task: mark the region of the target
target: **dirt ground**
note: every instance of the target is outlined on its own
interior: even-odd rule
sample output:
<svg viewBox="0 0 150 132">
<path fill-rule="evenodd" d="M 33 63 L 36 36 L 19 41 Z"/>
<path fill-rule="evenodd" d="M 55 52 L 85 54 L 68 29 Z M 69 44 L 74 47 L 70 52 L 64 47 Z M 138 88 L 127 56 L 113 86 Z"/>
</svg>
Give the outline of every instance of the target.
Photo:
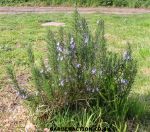
<svg viewBox="0 0 150 132">
<path fill-rule="evenodd" d="M 11 85 L 7 85 L 4 89 L 0 91 L 0 132 L 20 132 L 25 130 L 24 128 L 28 119 L 28 111 L 23 104 L 22 100 L 18 97 L 17 98 L 16 91 L 15 92 Z"/>
<path fill-rule="evenodd" d="M 75 9 L 72 7 L 0 7 L 0 14 L 12 14 L 29 13 L 61 13 L 59 12 L 64 13 L 70 13 Z M 150 13 L 150 9 L 132 8 L 120 8 L 104 7 L 99 7 L 95 8 L 78 8 L 79 12 L 82 13 L 100 13 L 117 14 L 137 14 Z"/>
<path fill-rule="evenodd" d="M 16 90 L 14 88 L 12 84 L 10 79 L 7 76 L 3 78 L 3 86 L 1 90 L 0 88 L 0 132 L 20 132 L 25 130 L 25 126 L 26 126 L 28 119 L 29 121 L 31 117 L 29 117 L 29 111 L 25 105 L 24 100 L 18 95 Z M 17 76 L 17 79 L 21 87 L 27 87 L 27 85 L 26 85 L 28 81 L 29 76 L 30 75 L 21 73 L 21 74 Z"/>
</svg>

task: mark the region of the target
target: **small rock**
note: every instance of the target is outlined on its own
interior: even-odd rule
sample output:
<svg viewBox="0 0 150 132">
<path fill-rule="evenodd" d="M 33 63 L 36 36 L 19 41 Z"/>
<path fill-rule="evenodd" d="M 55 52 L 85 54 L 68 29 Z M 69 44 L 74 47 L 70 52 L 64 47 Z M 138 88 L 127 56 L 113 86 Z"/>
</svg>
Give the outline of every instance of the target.
<svg viewBox="0 0 150 132">
<path fill-rule="evenodd" d="M 43 27 L 48 26 L 65 26 L 65 23 L 55 22 L 46 22 L 48 23 L 44 23 L 40 26 L 45 26 Z"/>
<path fill-rule="evenodd" d="M 25 127 L 25 132 L 36 132 L 36 130 L 35 125 L 34 125 L 29 121 L 27 121 L 27 123 Z"/>
<path fill-rule="evenodd" d="M 44 132 L 50 132 L 50 129 L 46 128 L 44 128 Z"/>
</svg>

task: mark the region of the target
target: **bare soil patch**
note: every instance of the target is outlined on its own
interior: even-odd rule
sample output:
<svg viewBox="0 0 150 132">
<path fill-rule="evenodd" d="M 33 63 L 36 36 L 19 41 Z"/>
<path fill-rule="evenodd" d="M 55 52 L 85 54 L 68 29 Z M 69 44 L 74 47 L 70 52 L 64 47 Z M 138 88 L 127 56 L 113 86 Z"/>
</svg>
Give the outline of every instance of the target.
<svg viewBox="0 0 150 132">
<path fill-rule="evenodd" d="M 72 7 L 0 7 L 0 14 L 11 14 L 28 13 L 70 13 L 75 9 Z M 90 8 L 92 7 L 88 8 L 78 8 L 79 12 L 82 13 L 99 13 L 116 14 L 137 14 L 150 13 L 150 9 L 136 8 L 121 8 L 105 7 Z"/>
<path fill-rule="evenodd" d="M 16 91 L 11 87 L 13 86 L 7 85 L 4 89 L 0 91 L 0 130 L 1 132 L 12 131 L 20 131 L 24 130 L 25 125 L 28 118 L 28 112 L 27 110 L 22 103 L 23 103 L 21 99 L 18 96 L 17 98 Z"/>
<path fill-rule="evenodd" d="M 41 24 L 43 27 L 50 26 L 65 26 L 65 23 L 55 22 L 49 22 Z"/>
</svg>

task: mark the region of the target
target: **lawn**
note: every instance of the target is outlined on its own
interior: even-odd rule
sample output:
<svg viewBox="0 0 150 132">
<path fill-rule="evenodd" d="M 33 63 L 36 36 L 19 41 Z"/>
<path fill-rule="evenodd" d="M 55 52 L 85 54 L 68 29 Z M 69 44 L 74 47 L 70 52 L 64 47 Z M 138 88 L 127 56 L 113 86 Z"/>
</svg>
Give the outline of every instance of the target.
<svg viewBox="0 0 150 132">
<path fill-rule="evenodd" d="M 67 30 L 68 27 L 70 27 L 70 23 L 72 20 L 71 14 L 63 14 L 57 13 L 59 14 L 30 14 L 8 15 L 0 15 L 0 69 L 1 67 L 0 74 L 0 89 L 4 89 L 8 81 L 5 68 L 8 64 L 12 63 L 15 64 L 16 69 L 18 74 L 26 73 L 29 70 L 28 67 L 27 55 L 26 48 L 28 44 L 32 44 L 34 49 L 36 58 L 38 64 L 40 57 L 44 57 L 46 54 L 46 39 L 47 31 L 48 27 L 42 27 L 41 24 L 48 21 L 63 22 L 67 25 L 64 28 Z M 142 103 L 146 103 L 150 110 L 150 104 L 149 100 L 150 92 L 150 37 L 150 14 L 138 15 L 126 15 L 120 16 L 122 15 L 87 14 L 83 15 L 87 20 L 91 29 L 96 25 L 98 19 L 104 19 L 105 23 L 105 36 L 108 44 L 109 50 L 121 53 L 125 48 L 127 43 L 129 42 L 132 48 L 134 57 L 138 60 L 138 72 L 135 83 L 134 88 L 130 96 L 137 96 L 141 99 Z M 49 27 L 52 31 L 57 31 L 58 27 Z M 145 120 L 150 120 L 150 116 L 148 119 L 142 119 Z M 150 129 L 149 127 L 145 129 Z"/>
<path fill-rule="evenodd" d="M 33 0 L 35 1 L 31 0 L 1 0 L 0 3 L 1 6 L 50 6 L 48 5 L 52 6 L 56 6 L 57 4 L 57 6 L 61 5 L 66 6 L 71 6 L 77 4 L 79 6 L 107 6 L 124 7 L 128 7 L 137 8 L 142 7 L 149 8 L 150 6 L 150 1 L 148 0 L 118 0 L 88 0 L 81 1 L 79 0 L 73 1 L 75 0 Z"/>
</svg>

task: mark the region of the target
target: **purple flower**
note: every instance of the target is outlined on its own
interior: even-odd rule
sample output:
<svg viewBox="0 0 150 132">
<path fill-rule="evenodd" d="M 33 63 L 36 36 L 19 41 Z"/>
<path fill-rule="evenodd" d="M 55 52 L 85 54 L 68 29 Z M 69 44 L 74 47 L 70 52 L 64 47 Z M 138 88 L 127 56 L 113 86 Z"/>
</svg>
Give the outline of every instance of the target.
<svg viewBox="0 0 150 132">
<path fill-rule="evenodd" d="M 70 46 L 70 47 L 72 50 L 75 49 L 75 43 L 72 43 Z"/>
<path fill-rule="evenodd" d="M 58 46 L 57 49 L 57 51 L 62 52 L 63 50 L 61 46 Z"/>
<path fill-rule="evenodd" d="M 76 67 L 76 68 L 80 68 L 81 66 L 81 64 L 77 64 Z"/>
<path fill-rule="evenodd" d="M 131 57 L 128 51 L 125 51 L 123 54 L 123 59 L 127 61 L 131 59 Z"/>
<path fill-rule="evenodd" d="M 96 74 L 96 70 L 97 71 L 95 67 L 94 70 L 93 68 L 91 72 L 93 75 Z"/>
<path fill-rule="evenodd" d="M 58 41 L 57 46 L 56 48 L 58 52 L 63 52 L 63 47 L 61 46 L 59 42 Z"/>
<path fill-rule="evenodd" d="M 70 47 L 72 50 L 75 49 L 75 45 L 74 38 L 71 38 L 70 45 Z"/>
<path fill-rule="evenodd" d="M 127 85 L 129 82 L 129 81 L 125 79 L 121 79 L 121 84 Z"/>
</svg>

